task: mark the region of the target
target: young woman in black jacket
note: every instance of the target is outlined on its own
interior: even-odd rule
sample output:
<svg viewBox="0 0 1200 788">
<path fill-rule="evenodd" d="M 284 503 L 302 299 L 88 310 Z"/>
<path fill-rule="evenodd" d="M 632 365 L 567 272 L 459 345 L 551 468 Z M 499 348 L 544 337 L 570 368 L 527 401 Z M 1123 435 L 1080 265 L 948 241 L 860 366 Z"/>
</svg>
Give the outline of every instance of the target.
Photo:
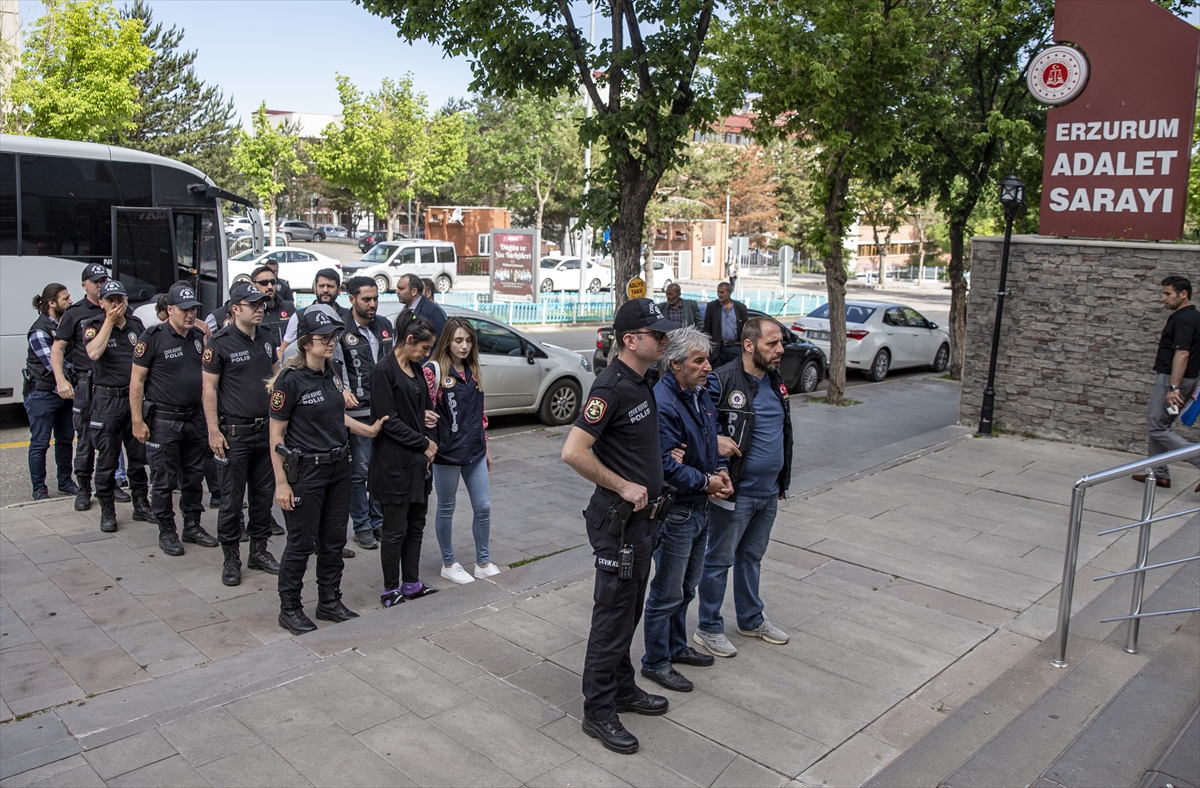
<svg viewBox="0 0 1200 788">
<path fill-rule="evenodd" d="M 374 440 L 368 478 L 368 489 L 372 498 L 379 500 L 383 509 L 381 558 L 385 586 L 380 600 L 386 608 L 437 591 L 422 584 L 419 577 L 420 552 L 432 482 L 430 467 L 438 448 L 433 439 L 436 417 L 421 366 L 433 345 L 435 333 L 431 322 L 406 311 L 397 320 L 394 351 L 379 361 L 372 375 L 371 420 L 389 417 Z"/>
</svg>

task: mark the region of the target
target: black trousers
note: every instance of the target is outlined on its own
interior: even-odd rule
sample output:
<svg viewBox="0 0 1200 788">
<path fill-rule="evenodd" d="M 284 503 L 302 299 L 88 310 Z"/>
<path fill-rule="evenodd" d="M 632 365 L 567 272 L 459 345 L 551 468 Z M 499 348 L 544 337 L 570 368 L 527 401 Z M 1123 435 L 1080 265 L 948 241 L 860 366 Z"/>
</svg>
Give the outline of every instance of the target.
<svg viewBox="0 0 1200 788">
<path fill-rule="evenodd" d="M 340 583 L 344 567 L 342 551 L 346 544 L 350 502 L 350 463 L 347 458 L 329 465 L 302 467 L 296 483 L 291 485 L 294 497 L 299 499 L 292 511 L 284 511 L 287 539 L 280 561 L 278 588 L 281 597 L 299 600 L 309 557 L 316 552 L 316 579 L 321 596 L 340 596 Z"/>
<path fill-rule="evenodd" d="M 127 458 L 126 471 L 132 493 L 145 495 L 147 489 L 146 454 L 144 445 L 133 436 L 129 399 L 125 397 L 113 397 L 98 393 L 90 405 L 90 437 L 96 451 L 95 474 L 95 495 L 101 502 L 111 502 L 115 493 L 115 474 L 123 445 Z"/>
<path fill-rule="evenodd" d="M 146 447 L 152 475 L 152 491 L 151 510 L 160 527 L 170 529 L 176 527 L 172 494 L 176 489 L 180 490 L 180 509 L 186 518 L 192 514 L 199 515 L 203 512 L 202 489 L 205 457 L 211 453 L 208 442 L 206 422 L 202 412 L 198 410 L 188 421 L 178 421 L 154 417 L 150 426 L 151 435 Z"/>
<path fill-rule="evenodd" d="M 243 519 L 242 508 L 244 496 L 249 499 L 247 532 L 252 539 L 266 540 L 271 536 L 272 508 L 275 488 L 268 429 L 264 429 L 259 433 L 225 437 L 228 447 L 225 452 L 226 460 L 221 471 L 220 506 L 217 529 L 219 541 L 226 544 L 239 542 Z"/>
<path fill-rule="evenodd" d="M 585 514 L 588 536 L 597 560 L 592 618 L 583 671 L 584 714 L 587 719 L 605 721 L 617 718 L 615 699 L 636 692 L 635 673 L 630 656 L 630 647 L 643 611 L 652 559 L 657 523 L 651 520 L 637 520 L 626 525 L 625 542 L 634 549 L 634 569 L 632 579 L 620 580 L 616 567 L 621 541 L 601 526 L 603 511 L 592 505 Z"/>
<path fill-rule="evenodd" d="M 401 579 L 407 584 L 419 581 L 419 563 L 428 506 L 428 501 L 397 504 L 383 504 L 382 544 L 380 553 L 384 582 L 384 590 L 391 590 L 400 587 Z"/>
<path fill-rule="evenodd" d="M 75 387 L 75 394 L 72 406 L 73 424 L 75 431 L 76 444 L 74 466 L 77 483 L 81 486 L 90 486 L 95 468 L 95 453 L 90 428 L 92 406 L 89 378 L 83 378 Z"/>
<path fill-rule="evenodd" d="M 209 492 L 210 498 L 219 497 L 222 493 L 223 487 L 222 474 L 224 470 L 221 464 L 217 462 L 215 456 L 210 451 L 206 456 L 204 464 L 204 476 Z"/>
</svg>

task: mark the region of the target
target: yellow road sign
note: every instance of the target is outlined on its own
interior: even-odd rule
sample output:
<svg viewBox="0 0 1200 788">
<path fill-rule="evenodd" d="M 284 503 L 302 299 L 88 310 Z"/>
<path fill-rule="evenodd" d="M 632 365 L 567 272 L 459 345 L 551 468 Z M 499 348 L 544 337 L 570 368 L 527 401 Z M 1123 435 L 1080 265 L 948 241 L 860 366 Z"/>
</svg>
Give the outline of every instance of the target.
<svg viewBox="0 0 1200 788">
<path fill-rule="evenodd" d="M 630 299 L 646 298 L 647 289 L 645 281 L 639 277 L 632 278 L 627 286 L 627 294 Z"/>
</svg>

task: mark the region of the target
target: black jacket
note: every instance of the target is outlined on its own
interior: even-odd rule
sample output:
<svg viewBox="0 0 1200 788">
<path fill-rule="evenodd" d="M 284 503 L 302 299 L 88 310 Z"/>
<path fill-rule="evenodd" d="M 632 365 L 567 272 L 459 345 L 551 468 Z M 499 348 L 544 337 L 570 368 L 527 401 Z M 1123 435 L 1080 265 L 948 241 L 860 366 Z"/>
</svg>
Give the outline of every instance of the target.
<svg viewBox="0 0 1200 788">
<path fill-rule="evenodd" d="M 707 304 L 704 319 L 704 330 L 712 340 L 715 348 L 720 348 L 723 340 L 722 325 L 723 308 L 719 300 L 715 299 Z M 748 318 L 748 310 L 745 304 L 734 300 L 733 307 L 736 316 L 737 338 L 740 339 L 744 325 Z"/>
<path fill-rule="evenodd" d="M 743 455 L 729 458 L 729 473 L 735 492 L 728 500 L 736 500 L 738 486 L 744 472 L 747 448 L 753 435 L 754 419 L 754 399 L 758 392 L 759 380 L 745 372 L 741 356 L 735 360 L 723 365 L 710 374 L 710 390 L 719 389 L 719 394 L 716 399 L 717 419 L 721 433 L 734 439 Z M 785 496 L 790 484 L 793 449 L 793 431 L 787 389 L 778 371 L 772 371 L 768 373 L 772 388 L 781 400 L 785 414 L 783 447 L 784 461 L 778 480 L 780 495 Z M 737 408 L 730 400 L 734 393 L 740 394 L 744 400 Z M 711 385 L 715 376 L 716 386 Z"/>
<path fill-rule="evenodd" d="M 384 504 L 395 504 L 426 501 L 431 490 L 432 479 L 424 452 L 435 435 L 424 427 L 425 410 L 434 408 L 420 366 L 414 368 L 415 378 L 409 378 L 401 369 L 394 353 L 388 353 L 374 368 L 371 385 L 371 420 L 375 421 L 384 416 L 389 416 L 380 433 L 374 438 L 368 476 L 368 489 L 372 497 Z"/>
</svg>

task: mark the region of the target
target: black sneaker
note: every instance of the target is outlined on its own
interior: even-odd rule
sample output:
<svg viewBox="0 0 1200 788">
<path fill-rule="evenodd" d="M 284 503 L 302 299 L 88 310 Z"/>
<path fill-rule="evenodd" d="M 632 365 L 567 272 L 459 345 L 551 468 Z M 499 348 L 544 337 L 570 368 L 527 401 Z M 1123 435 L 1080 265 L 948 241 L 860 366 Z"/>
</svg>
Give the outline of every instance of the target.
<svg viewBox="0 0 1200 788">
<path fill-rule="evenodd" d="M 164 530 L 160 531 L 159 542 L 160 549 L 168 556 L 179 556 L 184 555 L 184 549 L 174 528 L 170 530 Z"/>
<path fill-rule="evenodd" d="M 360 616 L 345 606 L 340 599 L 329 601 L 322 601 L 318 603 L 315 612 L 316 617 L 319 619 L 338 622 L 344 622 Z"/>
<path fill-rule="evenodd" d="M 371 530 L 364 530 L 360 531 L 355 531 L 354 535 L 356 541 L 361 548 L 367 550 L 375 550 L 379 548 L 379 544 Z"/>
<path fill-rule="evenodd" d="M 78 493 L 78 487 L 74 481 L 68 480 L 65 484 L 59 485 L 58 492 L 63 495 L 73 496 Z"/>
<path fill-rule="evenodd" d="M 671 663 L 705 667 L 713 665 L 716 659 L 710 654 L 704 654 L 691 647 L 685 646 L 683 650 L 670 659 Z"/>
<path fill-rule="evenodd" d="M 673 666 L 669 665 L 661 670 L 653 671 L 646 668 L 641 668 L 641 675 L 667 689 L 679 692 L 691 692 L 694 687 L 693 683 L 680 673 Z"/>
<path fill-rule="evenodd" d="M 584 733 L 590 737 L 598 739 L 605 748 L 621 754 L 632 754 L 637 752 L 639 745 L 637 738 L 625 728 L 618 718 L 611 721 L 596 721 L 584 718 L 581 726 Z"/>
</svg>

